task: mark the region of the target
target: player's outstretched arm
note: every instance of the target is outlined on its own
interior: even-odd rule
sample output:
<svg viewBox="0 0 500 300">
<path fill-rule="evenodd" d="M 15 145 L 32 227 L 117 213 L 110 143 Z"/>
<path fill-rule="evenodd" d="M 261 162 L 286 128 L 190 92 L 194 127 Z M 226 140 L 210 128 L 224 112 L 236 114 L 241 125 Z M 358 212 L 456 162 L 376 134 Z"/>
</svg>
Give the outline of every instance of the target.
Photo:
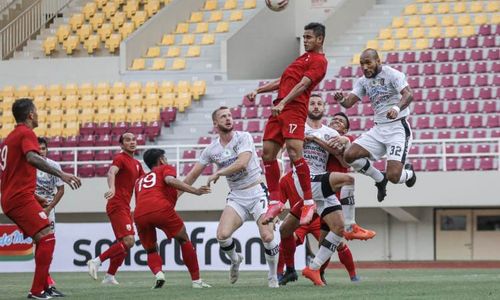
<svg viewBox="0 0 500 300">
<path fill-rule="evenodd" d="M 294 100 L 300 95 L 306 91 L 307 89 L 312 83 L 311 79 L 305 76 L 304 76 L 299 83 L 297 83 L 287 95 L 282 99 L 278 105 L 272 108 L 273 114 L 274 115 L 276 115 L 280 113 L 286 105 L 288 103 Z"/>
<path fill-rule="evenodd" d="M 115 193 L 115 182 L 116 174 L 118 173 L 119 169 L 117 166 L 113 165 L 109 168 L 107 175 L 107 181 L 109 189 L 105 194 L 104 196 L 106 200 L 108 200 L 114 197 Z"/>
<path fill-rule="evenodd" d="M 361 100 L 359 97 L 352 93 L 347 94 L 347 95 L 341 90 L 334 94 L 334 99 L 341 105 L 345 108 L 349 108 L 351 107 L 359 101 Z"/>
<path fill-rule="evenodd" d="M 192 185 L 199 177 L 206 166 L 198 162 L 197 162 L 188 174 L 184 179 L 183 182 L 189 185 Z"/>
<path fill-rule="evenodd" d="M 408 107 L 413 100 L 413 93 L 410 87 L 406 86 L 403 90 L 402 88 L 401 93 L 402 97 L 399 103 L 395 106 L 390 109 L 387 113 L 387 118 L 392 119 L 396 119 L 400 111 L 403 110 Z"/>
<path fill-rule="evenodd" d="M 165 176 L 164 180 L 166 184 L 171 186 L 178 190 L 185 192 L 191 193 L 192 194 L 199 195 L 206 194 L 211 192 L 210 188 L 206 186 L 202 186 L 198 188 L 196 188 L 183 182 L 172 176 Z"/>
<path fill-rule="evenodd" d="M 210 176 L 209 177 L 207 181 L 207 186 L 210 186 L 211 182 L 216 183 L 220 176 L 227 176 L 241 171 L 247 168 L 249 162 L 252 156 L 252 152 L 246 151 L 248 152 L 243 152 L 239 154 L 237 159 L 232 164 L 225 168 L 219 170 L 214 174 Z"/>
<path fill-rule="evenodd" d="M 257 94 L 269 92 L 271 92 L 279 89 L 280 79 L 279 77 L 278 79 L 270 82 L 262 86 L 247 94 L 246 96 L 249 101 L 254 101 Z"/>
<path fill-rule="evenodd" d="M 60 178 L 66 183 L 73 189 L 78 189 L 81 185 L 81 181 L 78 177 L 68 173 L 63 172 L 55 168 L 50 165 L 37 153 L 33 151 L 31 151 L 26 154 L 26 158 L 27 162 L 36 168 L 46 173 L 51 174 Z"/>
</svg>

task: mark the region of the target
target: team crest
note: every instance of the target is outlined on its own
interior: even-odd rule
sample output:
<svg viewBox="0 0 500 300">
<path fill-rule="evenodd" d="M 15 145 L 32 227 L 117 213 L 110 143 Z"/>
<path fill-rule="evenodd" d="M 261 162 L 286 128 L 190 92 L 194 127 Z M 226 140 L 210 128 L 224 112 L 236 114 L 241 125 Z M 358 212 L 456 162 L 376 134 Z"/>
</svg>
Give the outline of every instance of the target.
<svg viewBox="0 0 500 300">
<path fill-rule="evenodd" d="M 40 218 L 45 219 L 47 219 L 48 218 L 45 212 L 43 211 L 39 212 L 39 214 Z"/>
<path fill-rule="evenodd" d="M 131 224 L 126 224 L 126 229 L 127 231 L 131 231 L 132 227 Z"/>
</svg>

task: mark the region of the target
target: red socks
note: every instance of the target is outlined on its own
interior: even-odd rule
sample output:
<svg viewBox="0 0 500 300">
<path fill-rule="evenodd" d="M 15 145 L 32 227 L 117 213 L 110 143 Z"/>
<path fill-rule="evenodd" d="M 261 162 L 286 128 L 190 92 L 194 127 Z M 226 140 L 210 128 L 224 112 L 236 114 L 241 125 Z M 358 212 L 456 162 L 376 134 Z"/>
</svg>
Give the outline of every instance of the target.
<svg viewBox="0 0 500 300">
<path fill-rule="evenodd" d="M 323 273 L 328 266 L 330 262 L 330 257 L 320 268 L 320 272 L 321 272 Z"/>
<path fill-rule="evenodd" d="M 272 200 L 281 201 L 282 197 L 281 196 L 279 185 L 279 180 L 281 176 L 281 171 L 280 173 L 279 165 L 277 160 L 273 160 L 271 161 L 264 161 L 265 174 L 267 186 L 270 194 L 270 200 Z"/>
<path fill-rule="evenodd" d="M 57 285 L 56 284 L 56 283 L 54 279 L 52 278 L 50 274 L 49 274 L 47 278 L 47 284 L 49 287 Z"/>
<path fill-rule="evenodd" d="M 283 245 L 281 242 L 279 248 L 279 253 L 277 269 L 277 274 L 283 274 L 284 270 L 284 266 L 285 262 L 284 257 Z"/>
<path fill-rule="evenodd" d="M 288 269 L 288 267 L 290 267 L 294 268 L 294 258 L 296 247 L 296 243 L 293 235 L 281 239 L 281 243 L 280 245 L 283 249 L 283 251 L 284 261 Z"/>
<path fill-rule="evenodd" d="M 43 292 L 48 287 L 47 280 L 49 274 L 49 270 L 52 259 L 55 246 L 55 237 L 53 233 L 52 233 L 45 236 L 40 239 L 36 246 L 35 257 L 35 271 L 31 291 L 32 294 L 39 294 Z"/>
<path fill-rule="evenodd" d="M 348 272 L 350 277 L 352 277 L 356 275 L 355 265 L 354 264 L 352 254 L 350 250 L 346 244 L 341 248 L 337 248 L 338 256 L 340 261 L 345 267 Z"/>
<path fill-rule="evenodd" d="M 121 241 L 118 242 L 114 244 L 99 256 L 100 261 L 103 262 L 108 259 L 121 254 L 126 253 L 127 249 L 126 245 Z"/>
<path fill-rule="evenodd" d="M 154 275 L 155 275 L 162 270 L 162 260 L 158 252 L 147 253 L 147 263 L 150 269 Z"/>
<path fill-rule="evenodd" d="M 110 258 L 110 264 L 108 269 L 107 274 L 114 275 L 115 275 L 118 269 L 123 263 L 127 255 L 127 253 L 125 252 L 123 252 L 119 254 Z"/>
<path fill-rule="evenodd" d="M 194 248 L 191 242 L 189 241 L 188 241 L 181 245 L 182 256 L 183 260 L 189 271 L 191 275 L 192 281 L 200 279 L 200 275 L 198 262 L 196 253 Z"/>
<path fill-rule="evenodd" d="M 301 187 L 304 194 L 304 200 L 312 200 L 312 195 L 310 177 L 310 171 L 308 166 L 304 158 L 300 158 L 299 160 L 293 162 L 300 184 Z M 266 178 L 267 180 L 267 175 Z"/>
</svg>

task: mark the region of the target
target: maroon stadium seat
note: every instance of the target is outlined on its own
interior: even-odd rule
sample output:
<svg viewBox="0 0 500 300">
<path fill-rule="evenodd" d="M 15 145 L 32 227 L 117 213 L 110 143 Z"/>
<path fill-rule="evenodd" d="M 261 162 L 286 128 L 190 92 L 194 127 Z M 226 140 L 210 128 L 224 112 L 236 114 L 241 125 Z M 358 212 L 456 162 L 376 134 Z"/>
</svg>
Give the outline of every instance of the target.
<svg viewBox="0 0 500 300">
<path fill-rule="evenodd" d="M 497 46 L 495 40 L 495 36 L 491 35 L 492 36 L 488 36 L 483 39 L 482 47 L 486 47 L 488 48 L 495 47 Z"/>
<path fill-rule="evenodd" d="M 182 159 L 195 159 L 196 157 L 196 150 L 184 150 L 183 152 Z"/>
<path fill-rule="evenodd" d="M 476 151 L 479 153 L 487 153 L 491 152 L 491 146 L 488 144 L 479 144 Z"/>
<path fill-rule="evenodd" d="M 95 175 L 95 170 L 94 165 L 89 164 L 87 165 L 78 165 L 78 173 L 77 173 L 79 177 L 86 178 L 94 177 Z"/>
<path fill-rule="evenodd" d="M 146 144 L 146 138 L 144 134 L 137 134 L 136 137 L 136 141 L 137 145 L 141 146 Z"/>
<path fill-rule="evenodd" d="M 114 135 L 118 136 L 128 131 L 129 125 L 127 122 L 122 122 L 124 121 L 115 123 L 111 130 L 111 134 Z"/>
<path fill-rule="evenodd" d="M 449 131 L 439 131 L 438 133 L 438 137 L 436 138 L 441 139 L 450 139 L 451 137 L 451 132 Z M 443 119 L 446 121 L 446 118 Z M 445 124 L 446 126 L 446 123 Z"/>
<path fill-rule="evenodd" d="M 198 139 L 198 144 L 210 144 L 211 142 L 211 137 L 203 136 Z"/>
<path fill-rule="evenodd" d="M 111 160 L 112 158 L 112 154 L 110 150 L 99 150 L 95 153 L 95 157 L 94 159 L 98 161 L 105 160 Z"/>
<path fill-rule="evenodd" d="M 471 51 L 471 55 L 470 60 L 474 61 L 478 61 L 483 60 L 483 53 L 482 49 L 475 49 Z"/>
<path fill-rule="evenodd" d="M 484 62 L 477 62 L 474 64 L 474 68 L 473 68 L 475 73 L 486 73 L 488 72 L 487 67 L 487 63 L 483 61 Z M 477 77 L 476 80 L 477 82 Z"/>
<path fill-rule="evenodd" d="M 472 153 L 472 145 L 468 144 L 461 144 L 458 149 L 458 153 L 464 154 L 468 154 Z"/>
<path fill-rule="evenodd" d="M 327 116 L 328 114 L 328 116 L 332 116 L 336 113 L 341 112 L 341 106 L 338 104 L 332 104 L 334 105 L 329 105 L 328 110 Z"/>
<path fill-rule="evenodd" d="M 457 158 L 453 157 L 446 159 L 446 165 L 447 171 L 456 171 L 458 168 L 458 162 Z"/>
<path fill-rule="evenodd" d="M 441 100 L 440 95 L 440 89 L 434 89 L 436 88 L 428 90 L 427 96 L 427 100 L 430 101 L 436 101 Z"/>
<path fill-rule="evenodd" d="M 492 35 L 491 34 L 491 25 L 489 24 L 484 24 L 479 27 L 479 35 L 484 36 Z"/>
<path fill-rule="evenodd" d="M 466 51 L 464 50 L 455 50 L 453 54 L 453 61 L 458 62 L 462 62 L 467 60 L 466 55 Z"/>
<path fill-rule="evenodd" d="M 182 176 L 184 176 L 188 175 L 188 174 L 193 168 L 195 164 L 196 163 L 184 163 L 181 169 L 182 169 Z"/>
<path fill-rule="evenodd" d="M 360 115 L 358 113 L 359 106 L 357 105 L 355 105 L 347 109 L 346 110 L 345 112 L 347 116 L 356 116 Z"/>
<path fill-rule="evenodd" d="M 494 61 L 492 65 L 491 66 L 491 71 L 494 73 L 500 73 L 500 61 Z"/>
<path fill-rule="evenodd" d="M 471 137 L 476 138 L 486 138 L 487 134 L 486 136 L 486 131 L 484 130 L 474 130 L 473 132 L 473 136 Z"/>
<path fill-rule="evenodd" d="M 95 131 L 94 131 L 96 135 L 103 135 L 110 134 L 112 126 L 110 122 L 103 122 L 105 123 L 100 123 L 97 127 L 96 125 Z"/>
<path fill-rule="evenodd" d="M 457 65 L 457 73 L 460 74 L 466 74 L 470 72 L 469 65 L 469 63 L 467 62 L 462 62 Z"/>
<path fill-rule="evenodd" d="M 406 70 L 405 72 L 407 76 L 418 76 L 420 73 L 419 69 L 419 65 L 417 64 L 411 64 L 413 65 L 408 65 L 406 66 Z"/>
<path fill-rule="evenodd" d="M 243 96 L 242 102 L 243 106 L 248 107 L 255 106 L 255 104 L 256 106 L 255 101 L 253 101 L 247 100 L 249 99 L 245 96 Z"/>
<path fill-rule="evenodd" d="M 496 74 L 495 74 L 492 85 L 494 86 L 498 86 L 496 87 L 500 86 L 500 75 Z M 499 97 L 499 93 L 498 92 L 499 90 L 497 89 L 497 97 Z"/>
<path fill-rule="evenodd" d="M 271 107 L 263 107 L 262 110 L 261 114 L 262 118 L 265 118 L 266 119 L 270 117 L 272 113 Z"/>
<path fill-rule="evenodd" d="M 419 77 L 411 77 L 407 79 L 409 86 L 413 89 L 422 87 L 420 85 L 420 82 Z"/>
<path fill-rule="evenodd" d="M 273 94 L 264 94 L 260 96 L 259 106 L 272 106 L 273 96 Z"/>
<path fill-rule="evenodd" d="M 490 100 L 485 102 L 484 101 L 483 110 L 481 110 L 485 113 L 498 113 L 499 111 L 497 109 L 497 102 L 495 101 Z"/>
<path fill-rule="evenodd" d="M 75 159 L 74 154 L 75 156 L 75 151 L 71 151 L 71 150 L 69 151 L 63 151 L 61 155 L 61 160 L 64 161 L 74 161 Z"/>
<path fill-rule="evenodd" d="M 213 174 L 213 164 L 210 164 L 206 166 L 202 172 L 202 175 L 208 176 Z"/>
<path fill-rule="evenodd" d="M 326 79 L 325 81 L 324 79 L 323 90 L 328 91 L 332 91 L 336 89 L 336 80 L 334 79 Z"/>
<path fill-rule="evenodd" d="M 413 113 L 418 115 L 421 114 L 425 114 L 427 113 L 426 104 L 425 102 L 416 102 L 412 110 Z"/>
<path fill-rule="evenodd" d="M 253 141 L 253 142 L 257 144 L 258 143 L 262 143 L 262 136 L 260 135 L 252 135 Z"/>
<path fill-rule="evenodd" d="M 449 75 L 441 78 L 441 82 L 440 86 L 445 88 L 454 86 L 454 77 L 453 75 Z"/>
<path fill-rule="evenodd" d="M 447 154 L 451 154 L 455 153 L 455 145 L 451 144 L 446 144 L 445 149 L 445 153 Z"/>
<path fill-rule="evenodd" d="M 462 48 L 462 42 L 461 38 L 451 38 L 449 41 L 448 48 L 456 49 L 457 48 Z"/>
<path fill-rule="evenodd" d="M 414 101 L 421 101 L 423 100 L 422 91 L 421 89 L 417 89 L 419 90 L 414 90 L 413 93 Z"/>
<path fill-rule="evenodd" d="M 496 115 L 489 115 L 487 116 L 486 127 L 489 128 L 495 128 L 500 127 L 499 120 L 499 115 L 495 114 Z"/>
<path fill-rule="evenodd" d="M 470 171 L 475 170 L 475 162 L 474 158 L 468 157 L 463 159 L 462 158 L 462 162 L 461 169 L 465 171 Z"/>
<path fill-rule="evenodd" d="M 465 88 L 461 90 L 463 91 L 462 92 L 460 98 L 461 99 L 465 100 L 469 100 L 474 99 L 474 89 L 472 88 Z"/>
<path fill-rule="evenodd" d="M 418 145 L 412 145 L 409 151 L 409 154 L 414 155 L 420 154 L 420 146 Z"/>
<path fill-rule="evenodd" d="M 353 77 L 353 71 L 351 66 L 342 66 L 339 71 L 338 77 Z"/>
<path fill-rule="evenodd" d="M 371 106 L 371 104 L 367 103 L 369 104 L 363 104 L 361 105 L 362 107 L 361 115 L 364 116 L 373 116 L 374 114 L 374 112 Z"/>
<path fill-rule="evenodd" d="M 424 65 L 423 74 L 426 75 L 435 75 L 436 73 L 436 64 L 426 64 Z"/>
<path fill-rule="evenodd" d="M 447 50 L 441 50 L 437 52 L 435 61 L 438 62 L 448 62 L 449 60 L 449 51 Z"/>
<path fill-rule="evenodd" d="M 112 145 L 112 143 L 111 136 L 107 134 L 100 136 L 96 139 L 95 144 L 95 146 L 108 146 Z"/>
<path fill-rule="evenodd" d="M 357 117 L 353 118 L 350 118 L 350 130 L 354 131 L 361 130 L 361 119 Z"/>
<path fill-rule="evenodd" d="M 426 164 L 425 170 L 428 171 L 432 172 L 433 171 L 439 171 L 440 169 L 440 165 L 439 167 L 440 161 L 440 160 L 436 158 L 429 158 L 431 159 L 426 159 Z"/>
<path fill-rule="evenodd" d="M 109 169 L 110 165 L 108 164 L 99 164 L 95 166 L 95 176 L 99 177 L 103 177 L 107 176 L 107 173 Z"/>
<path fill-rule="evenodd" d="M 416 61 L 416 53 L 414 52 L 405 52 L 403 55 L 402 61 L 401 62 L 406 64 L 409 63 L 415 63 Z"/>
<path fill-rule="evenodd" d="M 457 114 L 462 112 L 461 106 L 462 106 L 460 101 L 453 101 L 448 103 L 447 113 L 450 114 Z"/>
<path fill-rule="evenodd" d="M 434 139 L 434 132 L 432 131 L 424 131 L 420 133 L 420 139 Z"/>
<path fill-rule="evenodd" d="M 455 132 L 455 138 L 460 139 L 465 139 L 469 138 L 469 131 L 467 130 L 460 130 Z"/>
<path fill-rule="evenodd" d="M 480 87 L 478 98 L 483 100 L 486 99 L 493 99 L 492 94 L 492 89 L 489 87 L 482 87 L 481 89 Z M 499 97 L 500 95 L 497 94 L 497 97 Z"/>
<path fill-rule="evenodd" d="M 422 160 L 420 159 L 411 159 L 411 163 L 413 167 L 414 171 L 422 171 Z"/>
<path fill-rule="evenodd" d="M 344 90 L 345 91 L 351 91 L 353 87 L 353 83 L 352 79 L 342 79 L 340 85 L 340 89 Z"/>
<path fill-rule="evenodd" d="M 483 127 L 483 119 L 482 115 L 471 115 L 469 121 L 469 127 L 472 128 L 479 128 Z"/>
<path fill-rule="evenodd" d="M 458 79 L 458 81 L 457 85 L 460 87 L 467 87 L 471 86 L 471 79 L 470 75 L 460 75 Z"/>
<path fill-rule="evenodd" d="M 450 63 L 446 63 L 444 64 L 440 64 L 439 73 L 440 74 L 445 75 L 452 74 L 453 72 L 453 65 Z"/>
<path fill-rule="evenodd" d="M 247 107 L 243 116 L 243 118 L 248 119 L 252 119 L 257 118 L 258 114 L 258 108 L 256 107 Z"/>
<path fill-rule="evenodd" d="M 374 122 L 373 118 L 367 118 L 364 125 L 364 129 L 366 130 L 371 128 L 375 125 Z"/>
<path fill-rule="evenodd" d="M 457 90 L 455 89 L 446 89 L 444 95 L 444 100 L 450 101 L 451 100 L 456 100 L 458 98 L 457 95 Z"/>
<path fill-rule="evenodd" d="M 388 64 L 395 64 L 399 63 L 399 53 L 395 52 L 390 52 L 386 54 L 385 62 Z"/>
<path fill-rule="evenodd" d="M 248 120 L 246 131 L 252 133 L 256 132 L 260 132 L 261 131 L 260 124 L 260 120 L 250 120 L 249 122 Z"/>
<path fill-rule="evenodd" d="M 473 101 L 471 102 L 467 102 L 465 108 L 465 112 L 468 113 L 477 113 L 479 110 L 479 103 L 477 101 Z"/>
<path fill-rule="evenodd" d="M 93 135 L 84 135 L 79 138 L 78 146 L 81 147 L 90 147 L 94 146 L 94 142 L 95 138 Z"/>
<path fill-rule="evenodd" d="M 80 128 L 80 134 L 83 135 L 90 135 L 94 134 L 96 126 L 96 124 L 92 122 L 85 122 Z"/>
<path fill-rule="evenodd" d="M 472 37 L 468 37 L 466 41 L 466 48 L 477 48 L 478 46 L 478 37 L 476 36 L 470 36 Z"/>
<path fill-rule="evenodd" d="M 64 142 L 62 137 L 58 136 L 50 138 L 47 138 L 47 143 L 49 148 L 61 147 L 63 143 Z"/>
<path fill-rule="evenodd" d="M 94 160 L 94 152 L 91 150 L 86 150 L 84 151 L 78 151 L 78 161 L 90 161 Z"/>
<path fill-rule="evenodd" d="M 74 174 L 74 172 L 75 170 L 73 165 L 71 164 L 69 165 L 63 165 L 61 166 L 63 171 L 67 173 Z"/>
<path fill-rule="evenodd" d="M 243 122 L 241 121 L 235 121 L 233 124 L 233 130 L 238 131 L 243 131 Z"/>
<path fill-rule="evenodd" d="M 430 114 L 440 114 L 444 113 L 444 107 L 443 102 L 439 101 L 441 102 L 435 102 L 431 104 Z"/>
<path fill-rule="evenodd" d="M 492 170 L 497 169 L 494 165 L 494 159 L 489 157 L 482 157 L 481 159 L 480 157 L 479 168 L 481 170 Z"/>
<path fill-rule="evenodd" d="M 436 154 L 437 152 L 437 146 L 435 145 L 425 145 L 423 148 L 423 154 Z"/>
<path fill-rule="evenodd" d="M 447 120 L 446 116 L 437 116 L 434 118 L 434 122 L 433 127 L 437 129 L 447 128 Z"/>
<path fill-rule="evenodd" d="M 493 129 L 492 131 L 491 129 L 490 136 L 492 138 L 500 138 L 500 129 Z"/>
<path fill-rule="evenodd" d="M 429 129 L 430 127 L 430 121 L 429 117 L 425 116 L 422 116 L 417 118 L 416 126 L 416 129 Z"/>
<path fill-rule="evenodd" d="M 478 76 L 477 74 L 475 81 L 475 85 L 481 87 L 488 86 L 488 76 L 484 74 L 479 74 Z"/>
<path fill-rule="evenodd" d="M 65 147 L 77 147 L 79 141 L 79 137 L 75 136 L 72 136 L 65 138 L 63 142 L 62 141 L 62 146 Z"/>
<path fill-rule="evenodd" d="M 454 115 L 456 116 L 452 116 L 451 125 L 450 127 L 453 128 L 464 128 L 465 126 L 465 120 L 464 116 L 460 115 Z"/>
<path fill-rule="evenodd" d="M 443 38 L 436 38 L 438 39 L 434 39 L 433 42 L 432 48 L 437 49 L 444 49 L 445 47 L 445 39 Z"/>
<path fill-rule="evenodd" d="M 422 63 L 431 62 L 433 61 L 432 52 L 433 51 L 424 51 L 420 52 L 419 61 Z"/>
<path fill-rule="evenodd" d="M 436 77 L 434 76 L 426 76 L 424 80 L 424 82 L 423 87 L 429 89 L 427 88 L 432 88 L 436 87 Z"/>
<path fill-rule="evenodd" d="M 145 130 L 145 124 L 146 123 L 137 121 L 138 122 L 135 122 L 131 123 L 128 129 L 128 132 L 130 132 L 136 135 L 143 134 L 144 134 Z"/>
<path fill-rule="evenodd" d="M 61 161 L 61 152 L 56 150 L 50 150 L 47 155 L 48 158 L 53 160 L 56 161 Z"/>
</svg>

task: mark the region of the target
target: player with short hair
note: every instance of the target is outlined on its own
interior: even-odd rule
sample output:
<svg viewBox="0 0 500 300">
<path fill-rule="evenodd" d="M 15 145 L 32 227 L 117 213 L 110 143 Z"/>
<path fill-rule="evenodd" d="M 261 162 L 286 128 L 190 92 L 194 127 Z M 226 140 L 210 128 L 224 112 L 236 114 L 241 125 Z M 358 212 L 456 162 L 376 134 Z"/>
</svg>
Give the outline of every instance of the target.
<svg viewBox="0 0 500 300">
<path fill-rule="evenodd" d="M 134 218 L 137 228 L 140 241 L 147 254 L 147 262 L 156 279 L 153 289 L 161 288 L 165 282 L 165 277 L 162 271 L 162 260 L 158 252 L 156 229 L 161 229 L 169 238 L 173 238 L 181 245 L 182 258 L 188 269 L 191 276 L 193 288 L 207 288 L 212 287 L 200 279 L 198 262 L 195 250 L 189 239 L 183 221 L 174 209 L 178 198 L 178 191 L 186 192 L 197 195 L 209 193 L 210 189 L 206 186 L 195 188 L 177 179 L 175 168 L 169 165 L 163 149 L 153 149 L 146 150 L 143 156 L 143 160 L 151 171 L 140 178 L 135 185 L 136 205 L 134 213 Z"/>
<path fill-rule="evenodd" d="M 40 170 L 37 170 L 37 182 L 35 192 L 35 197 L 43 207 L 45 212 L 48 216 L 51 228 L 55 233 L 55 207 L 63 197 L 64 193 L 64 182 L 58 177 Z M 48 149 L 48 143 L 46 139 L 41 137 L 38 137 L 40 155 L 44 158 L 49 165 L 55 169 L 62 171 L 61 166 L 56 162 L 47 157 Z M 64 294 L 59 291 L 55 288 L 56 283 L 49 273 L 47 279 L 47 283 L 49 287 L 49 293 L 51 296 L 64 297 Z"/>
<path fill-rule="evenodd" d="M 54 168 L 46 162 L 44 158 L 39 155 L 39 145 L 33 129 L 38 126 L 38 114 L 32 99 L 22 98 L 15 101 L 12 106 L 12 112 L 17 124 L 13 131 L 6 137 L 0 148 L 0 166 L 2 171 L 0 183 L 1 187 L 1 204 L 4 214 L 16 224 L 27 236 L 31 237 L 36 245 L 35 254 L 35 272 L 31 289 L 28 298 L 41 299 L 50 299 L 50 290 L 47 281 L 55 245 L 55 237 L 46 212 L 35 198 L 36 180 L 36 170 L 38 169 L 52 175 L 59 177 L 73 189 L 77 189 L 82 185 L 79 178 L 71 174 L 66 173 Z"/>
<path fill-rule="evenodd" d="M 266 181 L 269 188 L 271 202 L 269 208 L 269 213 L 264 220 L 264 224 L 272 221 L 283 209 L 279 187 L 280 171 L 277 156 L 284 143 L 291 161 L 295 167 L 297 176 L 300 182 L 301 188 L 304 192 L 304 206 L 301 223 L 306 224 L 311 221 L 315 208 L 315 203 L 312 199 L 310 176 L 310 170 L 303 157 L 304 133 L 304 126 L 308 112 L 308 103 L 311 92 L 324 77 L 327 69 L 327 61 L 323 52 L 323 44 L 325 36 L 325 26 L 319 23 L 310 23 L 304 27 L 303 41 L 306 53 L 302 55 L 286 68 L 280 78 L 260 87 L 246 96 L 250 101 L 254 101 L 257 94 L 278 90 L 278 97 L 273 103 L 272 114 L 266 124 L 263 140 L 263 153 L 262 158 L 264 162 Z"/>
<path fill-rule="evenodd" d="M 134 235 L 135 235 L 130 207 L 130 203 L 136 180 L 144 174 L 142 166 L 138 160 L 133 157 L 137 147 L 136 137 L 133 133 L 127 132 L 120 136 L 119 141 L 122 151 L 115 156 L 107 174 L 107 181 L 109 189 L 104 196 L 107 201 L 106 212 L 110 220 L 117 242 L 97 257 L 87 262 L 89 275 L 96 280 L 98 269 L 105 260 L 110 259 L 110 264 L 107 272 L 102 282 L 104 284 L 119 284 L 115 277 L 116 272 L 125 259 L 128 250 L 134 246 L 135 242 Z"/>
<path fill-rule="evenodd" d="M 230 276 L 230 282 L 235 283 L 239 276 L 239 267 L 243 260 L 243 256 L 236 252 L 235 243 L 232 237 L 233 233 L 246 221 L 252 219 L 256 221 L 265 250 L 265 257 L 269 267 L 268 280 L 268 287 L 273 288 L 279 287 L 276 270 L 277 265 L 279 248 L 278 244 L 274 239 L 273 224 L 263 224 L 263 217 L 266 212 L 268 204 L 268 195 L 266 186 L 262 181 L 262 171 L 251 135 L 247 132 L 234 131 L 231 113 L 228 107 L 220 107 L 213 112 L 212 116 L 213 124 L 217 128 L 219 135 L 202 153 L 198 161 L 184 180 L 187 184 L 192 184 L 201 174 L 203 170 L 208 164 L 215 163 L 219 170 L 208 178 L 208 186 L 212 182 L 216 183 L 221 176 L 226 176 L 230 191 L 227 199 L 227 203 L 222 213 L 217 230 L 217 239 L 221 249 L 231 259 Z"/>
<path fill-rule="evenodd" d="M 404 74 L 388 66 L 382 65 L 378 54 L 376 50 L 369 48 L 363 51 L 359 61 L 364 75 L 356 80 L 353 90 L 346 96 L 342 91 L 334 93 L 334 99 L 345 108 L 350 108 L 367 94 L 375 112 L 375 126 L 355 140 L 349 148 L 344 152 L 344 160 L 357 171 L 371 177 L 375 180 L 378 191 L 377 198 L 379 202 L 383 201 L 386 195 L 386 186 L 388 181 L 397 184 L 405 183 L 409 187 L 415 186 L 416 176 L 412 166 L 406 160 L 412 139 L 412 133 L 407 118 L 410 112 L 409 106 L 413 99 L 413 93 L 407 82 Z M 387 154 L 387 161 L 386 174 L 373 167 L 369 160 L 377 160 Z"/>
</svg>

